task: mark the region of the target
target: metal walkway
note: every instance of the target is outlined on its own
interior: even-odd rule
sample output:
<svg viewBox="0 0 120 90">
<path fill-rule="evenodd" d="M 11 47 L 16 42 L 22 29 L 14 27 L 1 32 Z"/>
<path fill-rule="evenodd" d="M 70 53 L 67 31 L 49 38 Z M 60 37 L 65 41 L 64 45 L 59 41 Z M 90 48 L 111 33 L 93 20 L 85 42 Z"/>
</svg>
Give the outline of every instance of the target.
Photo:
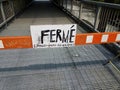
<svg viewBox="0 0 120 90">
<path fill-rule="evenodd" d="M 114 55 L 100 45 L 88 45 L 86 46 L 80 46 L 64 48 L 31 49 L 24 49 L 8 50 L 0 51 L 0 90 L 120 90 L 120 76 L 117 71 L 116 71 L 109 65 L 104 66 L 102 65 L 105 61 L 114 56 Z M 32 23 L 32 25 L 41 24 L 63 24 L 74 23 L 74 21 L 68 17 L 61 11 L 51 4 L 49 3 L 36 3 L 31 5 L 23 14 L 16 19 L 4 30 L 0 33 L 0 36 L 7 36 L 30 35 L 29 27 Z M 80 26 L 78 32 L 78 33 L 84 31 Z"/>
<path fill-rule="evenodd" d="M 33 4 L 29 7 L 29 8 L 25 10 L 23 14 L 22 14 L 18 17 L 11 23 L 10 22 L 10 26 L 9 24 L 8 27 L 0 33 L 0 36 L 26 36 L 30 35 L 30 25 L 42 25 L 57 24 L 67 24 L 76 23 L 71 19 L 64 13 L 49 2 L 40 2 L 42 3 L 37 2 Z M 80 30 L 78 30 L 78 32 L 82 31 L 86 32 L 80 27 L 79 26 Z"/>
</svg>

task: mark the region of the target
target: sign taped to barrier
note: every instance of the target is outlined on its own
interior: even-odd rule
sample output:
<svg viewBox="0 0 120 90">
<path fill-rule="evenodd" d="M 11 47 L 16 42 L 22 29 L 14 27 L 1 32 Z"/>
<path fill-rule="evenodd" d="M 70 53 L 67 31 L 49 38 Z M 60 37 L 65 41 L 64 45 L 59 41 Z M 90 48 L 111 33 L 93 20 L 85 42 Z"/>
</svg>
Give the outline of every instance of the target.
<svg viewBox="0 0 120 90">
<path fill-rule="evenodd" d="M 75 45 L 75 41 L 76 33 L 77 25 L 75 24 L 67 24 L 63 25 L 31 25 L 31 32 L 32 40 L 33 48 L 46 48 L 50 47 L 48 48 L 53 47 L 66 47 L 73 46 Z"/>
</svg>

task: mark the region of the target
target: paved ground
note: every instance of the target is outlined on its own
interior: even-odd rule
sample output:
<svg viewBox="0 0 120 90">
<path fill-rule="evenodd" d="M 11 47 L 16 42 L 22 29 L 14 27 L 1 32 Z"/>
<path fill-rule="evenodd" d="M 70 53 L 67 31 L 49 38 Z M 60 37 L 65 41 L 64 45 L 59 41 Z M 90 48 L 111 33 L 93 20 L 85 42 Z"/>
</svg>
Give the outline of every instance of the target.
<svg viewBox="0 0 120 90">
<path fill-rule="evenodd" d="M 116 71 L 114 69 L 110 64 L 103 66 L 103 62 L 104 63 L 110 58 L 114 56 L 113 54 L 108 51 L 100 45 L 89 45 L 85 46 L 80 46 L 65 48 L 33 49 L 27 49 L 5 50 L 1 50 L 0 53 L 0 90 L 120 90 L 120 74 Z M 64 14 L 56 8 L 50 4 L 33 4 L 33 5 L 11 24 L 10 24 L 8 28 L 0 34 L 1 35 L 30 35 L 29 29 L 29 25 L 34 24 L 44 24 L 75 23 Z M 82 28 L 78 29 L 82 32 Z M 49 13 L 48 15 L 48 11 L 50 11 Z"/>
</svg>

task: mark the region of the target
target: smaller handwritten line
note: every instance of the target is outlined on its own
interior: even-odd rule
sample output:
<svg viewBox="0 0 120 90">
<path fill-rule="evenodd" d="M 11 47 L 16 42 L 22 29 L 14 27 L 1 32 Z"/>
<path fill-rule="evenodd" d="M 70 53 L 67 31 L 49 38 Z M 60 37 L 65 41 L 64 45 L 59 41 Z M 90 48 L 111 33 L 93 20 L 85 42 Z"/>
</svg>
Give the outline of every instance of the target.
<svg viewBox="0 0 120 90">
<path fill-rule="evenodd" d="M 75 26 L 73 25 L 70 27 L 73 28 Z"/>
</svg>

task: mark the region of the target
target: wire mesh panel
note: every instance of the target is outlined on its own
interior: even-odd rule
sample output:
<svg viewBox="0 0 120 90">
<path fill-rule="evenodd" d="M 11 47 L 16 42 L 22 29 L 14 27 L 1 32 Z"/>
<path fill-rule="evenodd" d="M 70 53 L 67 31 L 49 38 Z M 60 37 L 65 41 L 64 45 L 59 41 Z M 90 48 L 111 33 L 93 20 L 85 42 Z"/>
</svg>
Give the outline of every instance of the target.
<svg viewBox="0 0 120 90">
<path fill-rule="evenodd" d="M 15 12 L 17 15 L 18 11 L 19 13 L 20 11 L 24 5 L 21 4 L 23 3 L 19 0 L 14 0 L 13 2 L 14 4 Z M 22 6 L 21 7 L 21 5 L 22 5 Z"/>
<path fill-rule="evenodd" d="M 25 7 L 29 6 L 29 4 L 33 1 L 31 0 L 3 0 L 1 1 L 0 2 L 0 27 L 1 27 L 6 24 L 9 20 L 13 18 L 13 16 L 14 16 L 24 9 Z"/>
<path fill-rule="evenodd" d="M 20 11 L 19 4 L 18 0 L 15 0 L 13 1 L 15 13 L 18 13 Z"/>
<path fill-rule="evenodd" d="M 3 6 L 5 17 L 6 19 L 12 16 L 14 13 L 12 9 L 12 7 L 9 1 L 5 1 L 3 2 Z"/>
<path fill-rule="evenodd" d="M 67 10 L 70 11 L 71 11 L 72 7 L 72 0 L 68 0 L 67 3 Z"/>
<path fill-rule="evenodd" d="M 81 15 L 81 20 L 85 21 L 86 23 L 93 27 L 95 22 L 96 10 L 95 6 L 94 5 L 86 4 L 82 4 Z"/>
<path fill-rule="evenodd" d="M 100 32 L 110 32 L 119 31 L 120 29 L 120 10 L 112 8 L 104 7 L 102 7 L 100 16 L 99 21 L 100 19 L 98 29 Z"/>
<path fill-rule="evenodd" d="M 73 0 L 72 4 L 73 2 L 72 10 L 72 14 L 78 18 L 79 16 L 79 10 L 80 6 L 79 8 L 80 4 L 79 6 L 79 1 Z"/>
</svg>

